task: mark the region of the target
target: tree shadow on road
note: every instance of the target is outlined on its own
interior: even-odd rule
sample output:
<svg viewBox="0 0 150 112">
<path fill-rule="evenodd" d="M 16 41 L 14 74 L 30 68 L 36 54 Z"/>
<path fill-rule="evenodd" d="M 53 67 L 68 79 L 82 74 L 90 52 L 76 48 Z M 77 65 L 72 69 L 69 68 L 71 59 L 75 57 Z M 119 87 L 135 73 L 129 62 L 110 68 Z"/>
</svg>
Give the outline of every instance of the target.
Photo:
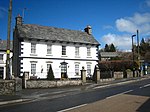
<svg viewBox="0 0 150 112">
<path fill-rule="evenodd" d="M 147 100 L 135 111 L 138 112 L 150 112 L 150 93 L 149 88 L 143 88 L 146 89 L 146 93 L 145 90 L 143 92 L 142 89 L 139 89 L 135 91 L 128 93 L 130 95 L 135 95 L 140 96 L 149 97 L 148 100 Z"/>
<path fill-rule="evenodd" d="M 150 112 L 150 98 L 140 106 L 136 111 L 137 112 Z"/>
</svg>

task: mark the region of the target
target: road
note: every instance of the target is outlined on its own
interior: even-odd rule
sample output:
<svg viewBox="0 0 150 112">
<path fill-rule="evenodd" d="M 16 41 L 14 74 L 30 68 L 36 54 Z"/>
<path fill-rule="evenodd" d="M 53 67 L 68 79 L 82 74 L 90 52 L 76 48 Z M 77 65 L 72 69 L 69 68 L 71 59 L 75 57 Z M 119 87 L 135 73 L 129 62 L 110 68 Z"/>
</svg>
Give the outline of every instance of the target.
<svg viewBox="0 0 150 112">
<path fill-rule="evenodd" d="M 40 112 L 66 112 L 64 111 L 73 112 L 92 112 L 90 111 L 97 112 L 112 112 L 116 111 L 125 112 L 149 112 L 150 108 L 150 83 L 150 79 L 146 79 L 146 80 L 136 82 L 122 85 L 118 85 L 110 86 L 105 88 L 95 87 L 91 89 L 78 91 L 79 92 L 72 92 L 68 94 L 61 94 L 61 97 L 54 97 L 52 98 L 51 94 L 47 95 L 46 94 L 43 98 L 23 103 L 10 105 L 1 106 L 0 108 L 0 112 L 35 112 L 33 111 Z"/>
</svg>

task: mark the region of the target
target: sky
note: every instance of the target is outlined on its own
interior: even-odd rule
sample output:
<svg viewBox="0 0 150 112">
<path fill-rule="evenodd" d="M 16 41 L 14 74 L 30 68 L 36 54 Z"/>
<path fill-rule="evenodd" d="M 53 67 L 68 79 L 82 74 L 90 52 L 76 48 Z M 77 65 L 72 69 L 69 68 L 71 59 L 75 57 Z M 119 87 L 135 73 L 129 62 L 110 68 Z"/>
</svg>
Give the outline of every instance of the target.
<svg viewBox="0 0 150 112">
<path fill-rule="evenodd" d="M 11 41 L 13 38 L 13 29 L 15 25 L 15 18 L 19 13 L 23 18 L 24 24 L 36 24 L 46 26 L 56 27 L 61 28 L 84 31 L 84 28 L 89 24 L 92 28 L 92 34 L 98 41 L 101 45 L 100 48 L 104 48 L 105 44 L 109 44 L 113 43 L 119 50 L 131 50 L 131 36 L 137 32 L 137 28 L 139 30 L 139 34 L 140 40 L 143 38 L 147 39 L 150 38 L 150 0 L 12 0 L 13 4 L 12 5 L 12 9 L 11 32 Z M 5 40 L 7 39 L 7 30 L 8 16 L 9 0 L 0 0 L 0 39 Z M 134 41 L 136 45 L 136 38 L 135 36 Z"/>
</svg>

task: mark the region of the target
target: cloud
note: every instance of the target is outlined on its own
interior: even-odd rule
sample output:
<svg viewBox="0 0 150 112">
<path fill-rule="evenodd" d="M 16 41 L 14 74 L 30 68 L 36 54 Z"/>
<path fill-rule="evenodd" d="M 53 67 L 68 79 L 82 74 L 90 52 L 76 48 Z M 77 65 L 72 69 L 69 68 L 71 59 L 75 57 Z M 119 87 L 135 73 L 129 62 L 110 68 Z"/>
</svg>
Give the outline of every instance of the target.
<svg viewBox="0 0 150 112">
<path fill-rule="evenodd" d="M 118 31 L 130 33 L 134 33 L 137 29 L 140 30 L 141 33 L 145 33 L 149 31 L 150 27 L 150 18 L 149 20 L 150 16 L 150 13 L 146 13 L 142 14 L 138 13 L 135 13 L 133 17 L 129 17 L 121 18 L 116 20 L 116 26 L 118 30 Z"/>
<path fill-rule="evenodd" d="M 3 18 L 8 12 L 6 8 L 2 7 L 0 7 L 0 18 Z"/>
<path fill-rule="evenodd" d="M 118 35 L 110 33 L 107 34 L 102 37 L 102 39 L 105 43 L 109 44 L 113 43 L 116 47 L 117 45 L 117 49 L 119 46 L 119 49 L 131 49 L 131 35 L 126 34 L 124 35 Z"/>
<path fill-rule="evenodd" d="M 150 0 L 146 0 L 145 2 L 148 7 L 150 7 Z"/>
</svg>

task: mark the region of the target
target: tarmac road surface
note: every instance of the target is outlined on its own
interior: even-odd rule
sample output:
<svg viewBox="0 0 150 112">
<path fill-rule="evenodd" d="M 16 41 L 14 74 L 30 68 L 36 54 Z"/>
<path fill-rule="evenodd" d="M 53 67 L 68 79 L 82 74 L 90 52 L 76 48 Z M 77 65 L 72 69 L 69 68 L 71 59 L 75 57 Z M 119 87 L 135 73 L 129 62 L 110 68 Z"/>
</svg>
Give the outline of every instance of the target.
<svg viewBox="0 0 150 112">
<path fill-rule="evenodd" d="M 77 92 L 72 92 L 69 94 L 62 93 L 61 96 L 52 98 L 51 94 L 49 95 L 44 96 L 44 99 L 33 100 L 28 102 L 12 104 L 13 105 L 1 105 L 0 108 L 0 112 L 66 112 L 64 111 L 71 112 L 121 112 L 150 112 L 150 98 L 150 79 L 140 81 L 126 84 L 121 85 L 121 84 L 109 86 L 104 88 L 98 87 L 100 86 L 95 87 L 85 90 L 81 90 Z"/>
</svg>

